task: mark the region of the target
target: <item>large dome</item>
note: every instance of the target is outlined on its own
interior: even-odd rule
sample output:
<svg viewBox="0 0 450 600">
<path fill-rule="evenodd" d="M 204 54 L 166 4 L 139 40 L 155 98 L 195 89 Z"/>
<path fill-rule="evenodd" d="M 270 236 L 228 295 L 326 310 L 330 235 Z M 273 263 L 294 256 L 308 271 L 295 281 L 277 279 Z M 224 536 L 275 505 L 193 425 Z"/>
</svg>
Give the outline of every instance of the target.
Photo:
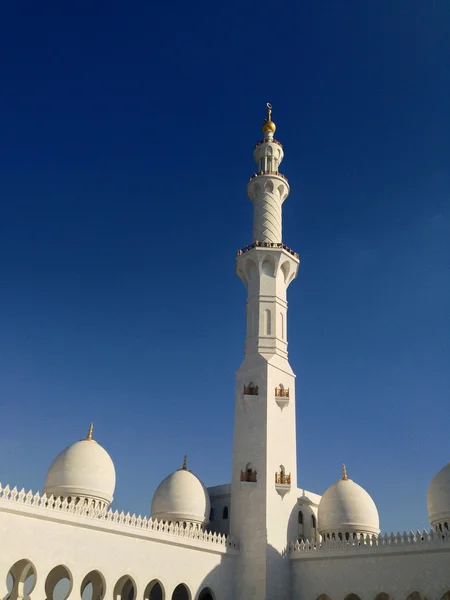
<svg viewBox="0 0 450 600">
<path fill-rule="evenodd" d="M 208 491 L 200 480 L 191 471 L 187 470 L 185 461 L 182 469 L 176 471 L 164 479 L 155 491 L 152 502 L 151 509 L 151 517 L 165 521 L 174 521 L 192 522 L 204 525 L 209 522 L 210 506 L 210 500 Z"/>
<path fill-rule="evenodd" d="M 61 497 L 84 498 L 95 500 L 103 504 L 109 505 L 113 499 L 116 478 L 114 465 L 108 453 L 96 442 L 92 438 L 92 427 L 91 425 L 87 438 L 70 445 L 57 456 L 49 468 L 44 485 L 44 492 L 48 495 L 52 495 Z"/>
<path fill-rule="evenodd" d="M 430 523 L 434 526 L 443 525 L 447 522 L 447 528 L 450 528 L 450 462 L 436 474 L 436 475 L 431 482 L 427 494 L 427 505 Z"/>
<path fill-rule="evenodd" d="M 362 534 L 379 535 L 379 518 L 376 506 L 370 495 L 360 486 L 348 478 L 344 466 L 342 479 L 338 481 L 326 490 L 320 501 L 318 509 L 318 527 L 320 534 L 327 537 L 333 535 L 341 537 L 346 534 L 353 536 L 353 534 Z"/>
</svg>

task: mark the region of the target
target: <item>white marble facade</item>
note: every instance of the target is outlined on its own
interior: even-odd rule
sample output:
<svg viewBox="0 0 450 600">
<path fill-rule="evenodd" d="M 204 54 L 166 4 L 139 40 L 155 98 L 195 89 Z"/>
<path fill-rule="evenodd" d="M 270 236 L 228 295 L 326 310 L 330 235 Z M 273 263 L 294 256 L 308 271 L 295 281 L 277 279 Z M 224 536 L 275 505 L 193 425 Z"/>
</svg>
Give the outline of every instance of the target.
<svg viewBox="0 0 450 600">
<path fill-rule="evenodd" d="M 86 438 L 71 444 L 56 457 L 46 476 L 42 494 L 0 486 L 0 567 L 1 597 L 10 600 L 29 598 L 40 600 L 104 600 L 450 600 L 450 463 L 431 480 L 427 500 L 431 530 L 380 536 L 379 514 L 371 496 L 348 476 L 344 466 L 341 478 L 328 487 L 323 496 L 299 488 L 297 482 L 295 414 L 295 376 L 288 359 L 287 324 L 287 288 L 298 275 L 299 255 L 282 243 L 282 206 L 290 191 L 287 179 L 279 170 L 284 155 L 282 146 L 274 137 L 275 129 L 269 104 L 261 140 L 253 151 L 257 170 L 248 183 L 247 193 L 254 206 L 253 242 L 237 253 L 236 270 L 247 291 L 247 328 L 244 358 L 236 376 L 234 437 L 231 482 L 208 489 L 185 463 L 163 480 L 154 495 L 149 516 L 127 514 L 111 508 L 116 482 L 115 467 L 106 450 L 95 441 L 91 427 Z"/>
</svg>

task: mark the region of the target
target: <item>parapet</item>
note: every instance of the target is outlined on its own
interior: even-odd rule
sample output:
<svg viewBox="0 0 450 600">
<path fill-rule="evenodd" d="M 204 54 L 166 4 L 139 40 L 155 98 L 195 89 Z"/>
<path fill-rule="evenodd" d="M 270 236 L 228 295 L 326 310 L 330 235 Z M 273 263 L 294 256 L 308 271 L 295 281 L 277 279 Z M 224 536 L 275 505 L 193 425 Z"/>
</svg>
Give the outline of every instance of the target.
<svg viewBox="0 0 450 600">
<path fill-rule="evenodd" d="M 353 550 L 357 553 L 374 552 L 384 553 L 388 549 L 392 551 L 398 550 L 400 552 L 412 550 L 426 551 L 430 549 L 439 547 L 450 551 L 450 532 L 437 532 L 433 530 L 425 531 L 421 532 L 415 531 L 394 534 L 394 533 L 377 536 L 373 535 L 359 536 L 349 540 L 334 539 L 323 541 L 298 541 L 290 543 L 290 554 L 292 558 L 298 558 L 307 555 L 317 555 L 317 553 L 348 552 Z"/>
<path fill-rule="evenodd" d="M 229 536 L 207 531 L 188 523 L 165 522 L 145 516 L 110 510 L 95 505 L 95 501 L 85 500 L 78 502 L 74 499 L 57 497 L 30 491 L 26 492 L 23 488 L 19 491 L 16 487 L 11 489 L 8 485 L 3 488 L 0 482 L 0 509 L 8 512 L 25 513 L 29 516 L 35 515 L 39 518 L 48 517 L 55 520 L 70 520 L 72 524 L 82 527 L 84 526 L 106 528 L 113 533 L 116 528 L 123 534 L 123 529 L 119 526 L 126 526 L 130 528 L 130 536 L 142 535 L 142 537 L 159 537 L 151 534 L 164 534 L 184 538 L 189 545 L 196 541 L 211 544 L 211 550 L 224 552 L 230 549 L 237 551 L 239 547 L 238 542 Z M 96 522 L 89 523 L 77 517 L 84 517 Z M 175 542 L 180 545 L 180 539 Z"/>
</svg>

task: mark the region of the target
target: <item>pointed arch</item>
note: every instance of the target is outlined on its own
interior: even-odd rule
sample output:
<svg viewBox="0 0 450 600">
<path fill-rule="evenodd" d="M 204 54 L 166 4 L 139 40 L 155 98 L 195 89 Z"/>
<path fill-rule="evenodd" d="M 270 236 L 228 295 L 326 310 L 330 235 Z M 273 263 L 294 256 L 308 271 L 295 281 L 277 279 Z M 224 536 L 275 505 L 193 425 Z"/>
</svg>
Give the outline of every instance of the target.
<svg viewBox="0 0 450 600">
<path fill-rule="evenodd" d="M 270 259 L 267 258 L 263 261 L 262 266 L 262 273 L 271 277 L 274 277 L 275 273 L 275 263 Z"/>
<path fill-rule="evenodd" d="M 274 187 L 273 182 L 269 179 L 265 182 L 264 187 L 264 191 L 268 193 L 273 193 L 274 189 Z"/>
<path fill-rule="evenodd" d="M 191 594 L 188 587 L 185 584 L 181 583 L 175 589 L 172 595 L 172 600 L 191 600 Z"/>
<path fill-rule="evenodd" d="M 71 573 L 67 567 L 63 565 L 58 565 L 51 570 L 47 576 L 45 583 L 45 590 L 46 600 L 64 600 L 69 597 L 73 586 L 73 578 Z"/>
<path fill-rule="evenodd" d="M 427 597 L 422 593 L 417 591 L 413 591 L 408 595 L 406 600 L 427 600 Z"/>
<path fill-rule="evenodd" d="M 375 596 L 374 600 L 392 600 L 392 597 L 388 594 L 384 592 L 380 592 Z"/>
<path fill-rule="evenodd" d="M 93 570 L 88 573 L 84 578 L 81 585 L 80 590 L 81 596 L 83 600 L 86 598 L 90 598 L 90 600 L 101 600 L 105 597 L 106 589 L 106 581 L 103 575 L 97 570 Z"/>
<path fill-rule="evenodd" d="M 14 563 L 10 568 L 7 575 L 8 600 L 16 600 L 23 597 L 29 596 L 33 590 L 36 584 L 37 576 L 36 569 L 32 562 L 28 559 L 24 558 Z"/>
<path fill-rule="evenodd" d="M 209 587 L 202 589 L 198 597 L 198 600 L 215 600 L 215 597 L 212 591 Z"/>
<path fill-rule="evenodd" d="M 113 596 L 114 600 L 136 600 L 137 591 L 136 584 L 133 578 L 128 575 L 123 575 L 117 582 L 114 588 Z"/>
<path fill-rule="evenodd" d="M 152 580 L 146 587 L 144 594 L 144 600 L 165 600 L 165 592 L 164 588 L 162 584 L 159 580 Z"/>
</svg>

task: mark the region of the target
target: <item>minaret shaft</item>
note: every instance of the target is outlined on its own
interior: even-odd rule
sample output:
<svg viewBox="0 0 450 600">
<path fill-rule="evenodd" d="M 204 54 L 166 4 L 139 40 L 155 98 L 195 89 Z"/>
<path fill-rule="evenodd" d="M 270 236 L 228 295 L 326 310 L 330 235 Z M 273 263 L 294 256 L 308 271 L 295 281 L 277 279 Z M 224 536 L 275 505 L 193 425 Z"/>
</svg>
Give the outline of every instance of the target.
<svg viewBox="0 0 450 600">
<path fill-rule="evenodd" d="M 247 192 L 254 205 L 253 243 L 238 253 L 236 270 L 247 290 L 247 323 L 244 361 L 236 373 L 236 392 L 230 533 L 241 539 L 241 552 L 237 571 L 236 600 L 287 600 L 288 563 L 282 556 L 287 540 L 295 537 L 297 524 L 292 522 L 292 513 L 297 500 L 296 436 L 295 427 L 295 376 L 288 362 L 287 341 L 287 307 L 286 290 L 298 272 L 299 256 L 282 243 L 282 205 L 289 193 L 288 181 L 277 171 L 284 154 L 281 144 L 273 139 L 275 124 L 271 121 L 270 106 L 267 118 L 263 126 L 264 140 L 257 145 L 253 154 L 259 170 L 248 182 Z"/>
</svg>

